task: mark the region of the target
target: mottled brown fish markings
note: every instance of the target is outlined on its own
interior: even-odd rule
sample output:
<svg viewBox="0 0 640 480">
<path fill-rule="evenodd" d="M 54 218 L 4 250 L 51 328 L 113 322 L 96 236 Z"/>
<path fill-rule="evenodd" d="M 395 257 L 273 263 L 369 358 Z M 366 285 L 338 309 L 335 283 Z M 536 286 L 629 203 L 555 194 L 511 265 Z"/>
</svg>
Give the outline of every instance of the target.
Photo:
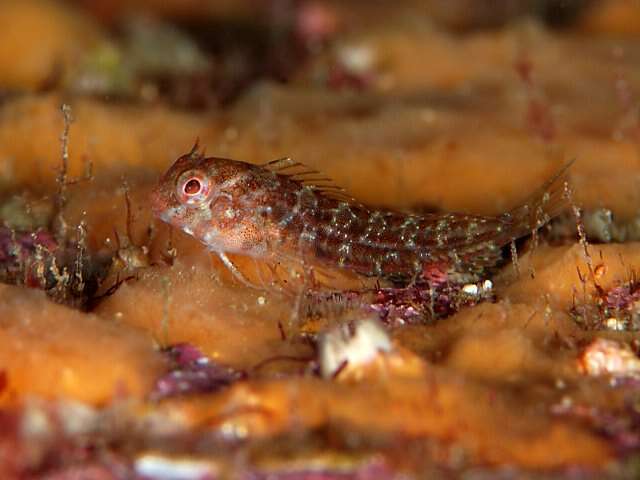
<svg viewBox="0 0 640 480">
<path fill-rule="evenodd" d="M 219 255 L 228 267 L 239 275 L 225 253 L 241 254 L 264 260 L 293 259 L 329 267 L 340 267 L 367 276 L 412 278 L 437 266 L 440 271 L 450 271 L 480 276 L 502 259 L 502 247 L 546 223 L 565 207 L 566 167 L 523 205 L 500 216 L 484 216 L 453 213 L 420 215 L 370 209 L 352 199 L 319 173 L 289 159 L 283 159 L 260 165 L 213 157 L 206 158 L 194 148 L 191 152 L 179 158 L 162 177 L 152 196 L 152 210 L 161 219 L 198 239 Z"/>
</svg>

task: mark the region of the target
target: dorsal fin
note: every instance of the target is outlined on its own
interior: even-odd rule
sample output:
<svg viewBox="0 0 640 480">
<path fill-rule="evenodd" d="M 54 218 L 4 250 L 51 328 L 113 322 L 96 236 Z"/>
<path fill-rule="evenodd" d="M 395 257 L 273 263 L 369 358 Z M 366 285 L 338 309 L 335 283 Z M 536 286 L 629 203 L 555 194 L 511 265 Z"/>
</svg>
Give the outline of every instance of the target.
<svg viewBox="0 0 640 480">
<path fill-rule="evenodd" d="M 354 204 L 359 204 L 356 200 L 348 194 L 346 190 L 335 183 L 330 177 L 326 176 L 321 172 L 293 159 L 289 157 L 283 157 L 260 165 L 261 167 L 278 175 L 284 176 L 304 186 L 311 188 L 325 197 Z"/>
<path fill-rule="evenodd" d="M 303 167 L 307 172 L 312 173 L 320 173 L 316 170 L 310 169 L 305 165 L 299 162 L 294 161 L 291 157 L 282 157 L 259 165 L 259 166 L 275 173 L 280 173 L 286 170 L 296 167 Z"/>
</svg>

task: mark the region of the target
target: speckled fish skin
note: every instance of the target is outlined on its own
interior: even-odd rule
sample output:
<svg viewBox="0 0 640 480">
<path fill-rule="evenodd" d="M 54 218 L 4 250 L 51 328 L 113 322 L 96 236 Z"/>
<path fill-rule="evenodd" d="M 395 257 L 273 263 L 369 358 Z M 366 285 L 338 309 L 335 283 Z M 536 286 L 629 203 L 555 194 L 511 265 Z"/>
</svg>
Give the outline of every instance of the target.
<svg viewBox="0 0 640 480">
<path fill-rule="evenodd" d="M 420 215 L 370 209 L 352 200 L 338 198 L 323 187 L 311 184 L 298 174 L 278 173 L 278 169 L 227 159 L 202 156 L 195 148 L 190 153 L 180 157 L 162 177 L 152 196 L 152 208 L 156 216 L 201 241 L 212 251 L 246 255 L 265 260 L 292 258 L 322 266 L 345 268 L 362 275 L 383 277 L 402 276 L 413 277 L 438 265 L 438 270 L 466 273 L 479 277 L 502 260 L 502 247 L 547 222 L 566 206 L 564 176 L 559 174 L 521 206 L 500 216 L 483 216 L 452 213 Z M 186 178 L 196 178 L 208 183 L 209 191 L 195 203 L 187 204 L 181 198 Z"/>
</svg>

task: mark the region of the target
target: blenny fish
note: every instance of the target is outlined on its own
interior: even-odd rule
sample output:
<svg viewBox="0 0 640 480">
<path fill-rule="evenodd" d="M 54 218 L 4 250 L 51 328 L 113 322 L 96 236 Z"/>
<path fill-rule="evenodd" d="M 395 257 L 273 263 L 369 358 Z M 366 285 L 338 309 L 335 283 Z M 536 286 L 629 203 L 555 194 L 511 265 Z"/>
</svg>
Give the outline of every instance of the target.
<svg viewBox="0 0 640 480">
<path fill-rule="evenodd" d="M 499 216 L 486 216 L 457 213 L 412 214 L 369 208 L 354 200 L 322 174 L 288 158 L 257 165 L 224 158 L 205 157 L 195 145 L 190 152 L 180 157 L 161 178 L 152 195 L 152 210 L 157 217 L 201 241 L 244 283 L 248 283 L 226 254 L 239 254 L 270 262 L 285 258 L 323 267 L 347 269 L 358 274 L 371 277 L 415 280 L 418 276 L 429 281 L 434 272 L 441 276 L 452 272 L 479 279 L 503 260 L 503 247 L 541 227 L 567 206 L 566 166 L 520 206 Z"/>
</svg>

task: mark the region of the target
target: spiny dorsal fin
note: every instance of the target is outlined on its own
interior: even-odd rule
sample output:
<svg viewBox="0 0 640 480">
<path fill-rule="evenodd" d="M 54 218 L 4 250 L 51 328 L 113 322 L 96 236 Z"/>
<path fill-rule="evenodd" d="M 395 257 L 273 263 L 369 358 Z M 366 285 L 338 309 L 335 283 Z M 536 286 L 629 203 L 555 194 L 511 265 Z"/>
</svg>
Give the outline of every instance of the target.
<svg viewBox="0 0 640 480">
<path fill-rule="evenodd" d="M 312 189 L 325 197 L 354 204 L 358 203 L 354 198 L 349 195 L 345 189 L 337 185 L 330 177 L 326 176 L 321 172 L 293 159 L 289 157 L 283 157 L 260 165 L 261 167 L 278 175 L 284 176 L 302 185 Z"/>
<path fill-rule="evenodd" d="M 282 172 L 294 168 L 298 168 L 302 167 L 306 171 L 310 173 L 320 173 L 317 171 L 309 168 L 305 165 L 299 162 L 294 161 L 291 157 L 283 157 L 259 165 L 259 166 L 275 173 L 286 174 Z"/>
</svg>

